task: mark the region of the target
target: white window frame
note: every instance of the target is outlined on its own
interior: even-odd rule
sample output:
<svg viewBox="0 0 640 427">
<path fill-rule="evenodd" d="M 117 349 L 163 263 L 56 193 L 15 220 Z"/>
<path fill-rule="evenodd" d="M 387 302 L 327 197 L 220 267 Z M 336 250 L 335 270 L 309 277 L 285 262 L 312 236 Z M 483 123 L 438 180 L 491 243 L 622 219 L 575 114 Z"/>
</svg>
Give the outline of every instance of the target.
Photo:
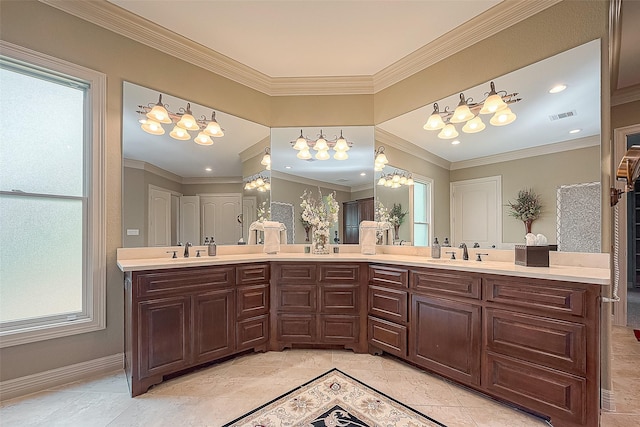
<svg viewBox="0 0 640 427">
<path fill-rule="evenodd" d="M 429 204 L 428 208 L 429 216 L 427 224 L 428 224 L 429 239 L 433 239 L 434 233 L 433 216 L 434 218 L 434 194 L 435 190 L 434 183 L 434 179 L 414 173 L 411 174 L 415 182 L 419 182 L 426 185 L 429 185 L 429 198 L 428 202 Z M 411 240 L 415 246 L 415 240 L 414 231 L 415 225 L 414 202 L 414 187 L 410 186 L 410 209 L 412 222 L 411 233 Z M 427 242 L 427 246 L 429 246 L 429 242 Z"/>
<path fill-rule="evenodd" d="M 83 279 L 83 315 L 54 320 L 47 324 L 37 321 L 14 322 L 15 328 L 0 331 L 0 348 L 106 329 L 106 253 L 105 180 L 105 130 L 106 104 L 106 76 L 102 73 L 80 66 L 0 40 L 0 55 L 36 67 L 40 67 L 51 73 L 83 80 L 91 86 L 87 91 L 87 99 L 90 106 L 90 114 L 85 123 L 90 123 L 91 129 L 84 146 L 85 154 L 84 176 L 87 193 L 87 216 L 84 224 L 87 240 L 86 248 L 84 253 L 85 275 Z"/>
</svg>

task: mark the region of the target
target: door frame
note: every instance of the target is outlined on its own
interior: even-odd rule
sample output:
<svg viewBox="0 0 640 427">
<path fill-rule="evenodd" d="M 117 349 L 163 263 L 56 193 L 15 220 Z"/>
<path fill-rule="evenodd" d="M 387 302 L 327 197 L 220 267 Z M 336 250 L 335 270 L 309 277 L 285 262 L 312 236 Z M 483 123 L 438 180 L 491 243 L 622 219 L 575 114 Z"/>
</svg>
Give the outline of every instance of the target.
<svg viewBox="0 0 640 427">
<path fill-rule="evenodd" d="M 619 303 L 613 306 L 613 324 L 617 326 L 627 326 L 627 284 L 628 280 L 627 261 L 627 234 L 628 230 L 627 209 L 627 195 L 621 197 L 616 207 L 618 211 L 618 229 L 620 230 L 618 238 L 618 268 L 619 278 L 618 289 Z M 640 123 L 628 126 L 614 129 L 613 133 L 614 137 L 614 161 L 612 183 L 617 188 L 622 188 L 622 185 L 617 183 L 615 179 L 615 173 L 617 166 L 627 150 L 627 136 L 634 134 L 640 133 Z M 611 255 L 613 279 L 615 280 L 615 262 L 613 255 L 614 248 Z M 615 235 L 612 242 L 615 246 Z M 616 215 L 614 210 L 612 216 Z"/>
</svg>

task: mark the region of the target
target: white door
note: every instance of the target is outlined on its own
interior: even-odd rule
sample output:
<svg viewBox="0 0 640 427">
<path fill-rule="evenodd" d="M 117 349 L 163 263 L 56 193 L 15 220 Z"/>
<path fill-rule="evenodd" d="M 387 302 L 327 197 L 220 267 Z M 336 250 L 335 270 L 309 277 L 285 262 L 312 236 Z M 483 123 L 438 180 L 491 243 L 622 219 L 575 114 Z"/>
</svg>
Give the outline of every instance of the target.
<svg viewBox="0 0 640 427">
<path fill-rule="evenodd" d="M 451 182 L 451 218 L 452 244 L 459 245 L 464 242 L 470 247 L 476 242 L 483 248 L 487 248 L 493 245 L 500 249 L 502 238 L 501 176 L 489 177 L 455 182 Z"/>
<path fill-rule="evenodd" d="M 180 199 L 180 227 L 179 240 L 184 244 L 189 241 L 194 245 L 199 245 L 202 243 L 200 237 L 200 200 L 199 196 L 182 196 Z"/>
<path fill-rule="evenodd" d="M 257 198 L 254 196 L 247 196 L 242 198 L 242 236 L 247 243 L 249 235 L 248 232 L 249 227 L 257 218 Z"/>
<path fill-rule="evenodd" d="M 241 205 L 242 197 L 240 193 L 231 193 L 233 194 L 203 195 L 200 196 L 201 227 L 201 238 L 214 236 L 217 244 L 237 244 L 242 234 L 242 225 L 237 220 L 238 215 L 242 214 Z"/>
<path fill-rule="evenodd" d="M 171 192 L 155 188 L 149 188 L 149 205 L 148 220 L 149 218 L 148 246 L 171 246 Z"/>
</svg>

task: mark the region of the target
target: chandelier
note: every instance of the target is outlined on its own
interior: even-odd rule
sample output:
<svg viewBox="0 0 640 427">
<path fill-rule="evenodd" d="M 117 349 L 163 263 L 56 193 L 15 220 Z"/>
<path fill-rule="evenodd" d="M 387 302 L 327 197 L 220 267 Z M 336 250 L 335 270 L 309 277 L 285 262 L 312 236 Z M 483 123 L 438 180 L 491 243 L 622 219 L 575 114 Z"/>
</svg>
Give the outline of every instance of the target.
<svg viewBox="0 0 640 427">
<path fill-rule="evenodd" d="M 474 103 L 473 98 L 465 98 L 464 94 L 460 92 L 460 100 L 454 111 L 450 111 L 447 107 L 441 112 L 437 103 L 434 103 L 434 110 L 423 127 L 426 130 L 440 130 L 438 137 L 442 139 L 451 139 L 460 135 L 453 124 L 465 123 L 461 130 L 466 133 L 476 133 L 482 131 L 486 126 L 479 115 L 494 114 L 489 123 L 494 126 L 502 126 L 507 125 L 515 121 L 516 116 L 511 110 L 509 105 L 520 101 L 521 99 L 517 97 L 518 93 L 513 93 L 509 94 L 505 91 L 496 92 L 494 82 L 490 82 L 490 92 L 486 93 L 486 98 L 478 103 Z"/>
<path fill-rule="evenodd" d="M 333 149 L 334 153 L 333 158 L 336 160 L 344 160 L 348 159 L 347 151 L 352 147 L 353 143 L 346 140 L 343 136 L 341 131 L 340 137 L 334 138 L 332 141 L 327 139 L 321 130 L 317 139 L 313 140 L 303 136 L 303 132 L 302 129 L 300 135 L 296 141 L 289 142 L 291 143 L 293 149 L 298 151 L 297 155 L 298 159 L 307 160 L 312 157 L 310 150 L 312 149 L 317 152 L 314 157 L 318 160 L 326 160 L 330 158 L 329 149 Z"/>
<path fill-rule="evenodd" d="M 411 173 L 400 172 L 397 170 L 387 175 L 382 174 L 378 181 L 377 185 L 382 186 L 393 188 L 398 188 L 404 185 L 408 186 L 412 186 L 414 183 Z"/>
<path fill-rule="evenodd" d="M 169 135 L 174 139 L 186 141 L 192 138 L 190 132 L 198 131 L 198 135 L 194 138 L 194 142 L 201 145 L 212 145 L 213 141 L 210 137 L 220 137 L 224 136 L 224 132 L 216 120 L 214 110 L 209 121 L 204 115 L 197 119 L 194 117 L 190 108 L 190 103 L 187 103 L 186 109 L 181 107 L 176 113 L 172 112 L 167 109 L 168 105 L 162 104 L 162 94 L 160 94 L 158 102 L 155 104 L 149 103 L 147 106 L 139 105 L 140 110 L 136 111 L 140 114 L 144 114 L 146 118 L 141 118 L 139 121 L 143 130 L 148 133 L 154 135 L 163 135 L 165 131 L 161 124 L 175 124 Z"/>
<path fill-rule="evenodd" d="M 375 151 L 374 156 L 375 156 L 374 165 L 374 171 L 382 171 L 385 165 L 389 163 L 384 151 L 385 150 L 383 146 L 381 146 Z"/>
<path fill-rule="evenodd" d="M 265 153 L 262 158 L 260 163 L 264 166 L 266 170 L 271 170 L 271 159 L 270 150 L 267 146 L 267 148 L 265 148 Z"/>
<path fill-rule="evenodd" d="M 260 174 L 251 177 L 245 182 L 244 189 L 247 190 L 256 190 L 260 192 L 265 192 L 271 189 L 270 178 L 264 177 Z"/>
</svg>

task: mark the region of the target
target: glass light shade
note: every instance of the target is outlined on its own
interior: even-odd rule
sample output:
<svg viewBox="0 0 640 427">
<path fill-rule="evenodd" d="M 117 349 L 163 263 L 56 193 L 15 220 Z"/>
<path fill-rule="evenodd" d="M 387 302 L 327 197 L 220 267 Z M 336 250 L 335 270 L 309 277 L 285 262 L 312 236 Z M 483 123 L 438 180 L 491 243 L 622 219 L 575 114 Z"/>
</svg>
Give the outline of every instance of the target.
<svg viewBox="0 0 640 427">
<path fill-rule="evenodd" d="M 264 184 L 264 179 L 262 177 L 258 177 L 256 180 L 256 185 L 259 186 L 263 186 Z"/>
<path fill-rule="evenodd" d="M 296 141 L 295 146 L 294 144 L 293 149 L 300 151 L 305 149 L 308 150 L 309 148 L 306 139 L 302 137 L 299 137 Z"/>
<path fill-rule="evenodd" d="M 203 132 L 208 135 L 216 137 L 217 136 L 221 133 L 221 128 L 217 121 L 213 120 L 213 121 L 209 122 Z"/>
<path fill-rule="evenodd" d="M 264 188 L 267 190 L 270 190 L 271 188 L 270 182 L 266 181 L 268 182 L 265 182 Z"/>
<path fill-rule="evenodd" d="M 194 140 L 197 144 L 202 145 L 211 145 L 214 143 L 213 142 L 210 137 L 202 132 L 200 132 L 196 138 Z"/>
<path fill-rule="evenodd" d="M 257 191 L 262 192 L 266 192 L 266 189 L 263 187 L 259 187 L 258 186 Z"/>
<path fill-rule="evenodd" d="M 340 137 L 336 142 L 333 149 L 338 152 L 341 151 L 345 152 L 349 150 L 350 148 L 347 142 L 344 138 Z"/>
<path fill-rule="evenodd" d="M 256 188 L 257 184 L 256 186 L 256 181 L 254 180 L 253 179 L 250 183 L 250 188 L 252 189 Z"/>
<path fill-rule="evenodd" d="M 180 140 L 189 140 L 192 136 L 185 130 L 176 125 L 170 133 L 170 136 L 175 139 Z"/>
<path fill-rule="evenodd" d="M 250 182 L 247 182 L 244 187 L 245 190 L 249 190 L 251 189 Z"/>
<path fill-rule="evenodd" d="M 333 157 L 336 160 L 345 160 L 349 157 L 346 151 L 336 151 Z"/>
<path fill-rule="evenodd" d="M 185 113 L 177 124 L 180 127 L 187 130 L 195 131 L 200 129 L 195 119 L 191 114 Z"/>
<path fill-rule="evenodd" d="M 466 133 L 476 133 L 482 131 L 486 126 L 482 121 L 480 117 L 476 115 L 476 117 L 471 120 L 470 120 L 463 126 L 462 131 Z"/>
<path fill-rule="evenodd" d="M 397 172 L 396 174 L 394 174 L 392 179 L 394 183 L 399 182 L 401 178 L 399 174 L 398 176 Z"/>
<path fill-rule="evenodd" d="M 150 119 L 143 124 L 142 124 L 141 128 L 146 132 L 153 135 L 162 135 L 166 132 L 165 131 L 162 127 L 157 121 Z"/>
<path fill-rule="evenodd" d="M 401 184 L 398 182 L 394 182 L 393 184 L 392 182 L 391 188 L 397 188 L 401 187 Z"/>
<path fill-rule="evenodd" d="M 313 149 L 319 152 L 323 151 L 327 151 L 329 148 L 329 147 L 325 139 L 321 136 L 316 142 L 313 147 Z"/>
<path fill-rule="evenodd" d="M 438 138 L 445 139 L 451 139 L 457 137 L 459 134 L 453 125 L 454 124 L 447 124 L 440 132 L 438 135 Z"/>
<path fill-rule="evenodd" d="M 385 185 L 385 187 L 391 187 L 393 185 L 393 181 L 391 180 L 386 180 Z"/>
<path fill-rule="evenodd" d="M 378 186 L 384 186 L 386 182 L 386 180 L 384 176 L 381 176 L 378 182 L 377 183 Z"/>
<path fill-rule="evenodd" d="M 507 108 L 507 104 L 503 101 L 501 96 L 497 94 L 493 94 L 488 97 L 484 103 L 482 109 L 480 110 L 480 114 L 491 114 L 500 111 L 505 108 Z"/>
<path fill-rule="evenodd" d="M 407 181 L 407 180 L 406 176 L 402 175 L 400 178 L 399 183 L 402 185 L 406 185 Z"/>
<path fill-rule="evenodd" d="M 414 185 L 414 181 L 412 177 L 413 176 L 409 176 L 407 179 L 407 181 L 406 185 L 410 186 Z"/>
<path fill-rule="evenodd" d="M 511 123 L 515 120 L 517 116 L 511 111 L 509 107 L 508 107 L 498 112 L 491 118 L 490 123 L 495 126 L 502 126 L 507 125 Z"/>
<path fill-rule="evenodd" d="M 265 166 L 265 169 L 269 171 L 271 170 L 271 164 L 269 164 Z"/>
<path fill-rule="evenodd" d="M 300 159 L 307 160 L 311 158 L 312 157 L 310 152 L 308 148 L 304 149 L 302 149 L 297 153 L 296 157 Z"/>
<path fill-rule="evenodd" d="M 374 171 L 379 172 L 379 171 L 383 171 L 384 165 L 379 163 L 374 163 Z"/>
<path fill-rule="evenodd" d="M 383 152 L 379 152 L 381 153 L 378 153 L 375 159 L 375 163 L 383 165 L 388 164 L 389 162 L 386 156 Z"/>
<path fill-rule="evenodd" d="M 423 127 L 425 130 L 437 130 L 441 129 L 446 126 L 445 125 L 444 121 L 439 113 L 433 113 L 428 119 L 427 121 Z"/>
<path fill-rule="evenodd" d="M 316 153 L 315 158 L 319 160 L 328 160 L 330 157 L 328 150 L 321 150 Z"/>
<path fill-rule="evenodd" d="M 474 118 L 475 116 L 469 109 L 468 105 L 464 104 L 465 105 L 459 105 L 455 110 L 453 115 L 450 120 L 451 123 L 460 123 L 468 121 Z"/>
<path fill-rule="evenodd" d="M 172 123 L 171 119 L 166 109 L 161 105 L 156 104 L 146 115 L 147 117 L 160 123 L 168 124 Z"/>
<path fill-rule="evenodd" d="M 261 161 L 261 165 L 262 165 L 266 166 L 271 164 L 271 158 L 270 154 L 266 153 L 263 157 Z"/>
</svg>

